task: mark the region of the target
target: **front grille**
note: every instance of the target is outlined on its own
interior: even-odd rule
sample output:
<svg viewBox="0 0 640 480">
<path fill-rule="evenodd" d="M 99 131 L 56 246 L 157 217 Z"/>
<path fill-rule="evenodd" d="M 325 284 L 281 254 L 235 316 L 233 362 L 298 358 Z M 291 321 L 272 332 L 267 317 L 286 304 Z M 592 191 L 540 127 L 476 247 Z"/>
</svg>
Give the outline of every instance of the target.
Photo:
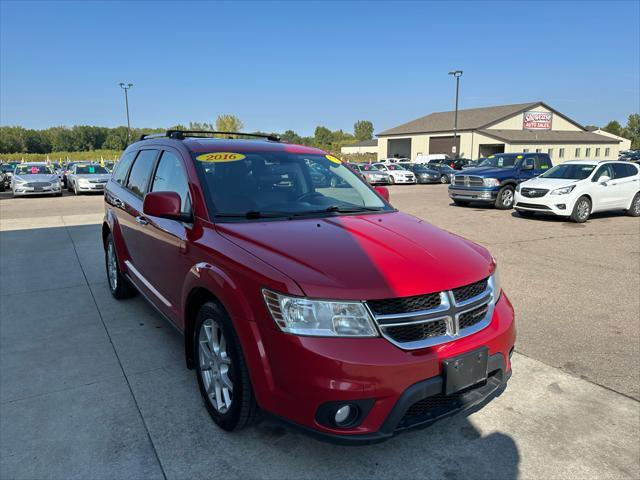
<svg viewBox="0 0 640 480">
<path fill-rule="evenodd" d="M 89 183 L 96 184 L 105 184 L 106 182 L 106 180 L 89 180 Z"/>
<path fill-rule="evenodd" d="M 455 299 L 457 303 L 460 303 L 479 295 L 487 289 L 488 279 L 484 279 L 475 283 L 454 289 L 453 290 L 453 294 Z"/>
<path fill-rule="evenodd" d="M 484 318 L 487 313 L 488 309 L 488 305 L 483 305 L 470 311 L 464 313 L 459 316 L 459 328 L 460 330 L 471 327 L 475 325 L 480 322 Z"/>
<path fill-rule="evenodd" d="M 482 177 L 465 175 L 455 175 L 454 180 L 454 185 L 459 186 L 483 186 L 483 181 Z"/>
<path fill-rule="evenodd" d="M 522 188 L 521 189 L 521 194 L 526 197 L 533 198 L 538 198 L 542 197 L 548 193 L 548 189 L 523 188 Z"/>
<path fill-rule="evenodd" d="M 548 210 L 550 209 L 548 206 L 521 202 L 519 202 L 514 206 L 518 207 L 531 208 L 544 210 Z"/>
<path fill-rule="evenodd" d="M 27 187 L 36 188 L 40 188 L 49 187 L 52 185 L 48 182 L 31 182 L 24 185 Z"/>
<path fill-rule="evenodd" d="M 441 305 L 441 298 L 439 292 L 430 294 L 407 297 L 395 298 L 379 300 L 370 300 L 367 303 L 372 312 L 377 315 L 383 315 L 408 313 L 436 308 Z"/>
<path fill-rule="evenodd" d="M 397 342 L 404 343 L 423 340 L 444 335 L 447 334 L 446 323 L 442 320 L 432 322 L 390 327 L 385 327 L 384 330 L 386 334 Z"/>
</svg>

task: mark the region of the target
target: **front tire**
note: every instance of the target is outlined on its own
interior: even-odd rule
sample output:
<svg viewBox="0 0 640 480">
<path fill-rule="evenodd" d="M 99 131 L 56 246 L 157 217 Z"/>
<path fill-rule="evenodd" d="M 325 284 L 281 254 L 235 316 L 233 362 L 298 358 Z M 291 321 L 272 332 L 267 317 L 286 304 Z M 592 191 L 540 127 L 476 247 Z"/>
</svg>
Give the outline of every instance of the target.
<svg viewBox="0 0 640 480">
<path fill-rule="evenodd" d="M 626 211 L 629 216 L 636 217 L 640 216 L 640 193 L 636 193 L 632 201 L 630 208 Z"/>
<path fill-rule="evenodd" d="M 126 277 L 120 272 L 117 255 L 113 238 L 111 233 L 109 233 L 105 245 L 105 262 L 108 284 L 111 294 L 117 299 L 125 299 L 134 296 L 137 292 Z"/>
<path fill-rule="evenodd" d="M 500 189 L 497 196 L 495 205 L 497 209 L 506 210 L 513 208 L 514 200 L 514 193 L 515 191 L 513 187 L 508 185 Z"/>
<path fill-rule="evenodd" d="M 198 312 L 194 332 L 194 352 L 196 352 L 196 373 L 199 389 L 208 412 L 216 424 L 221 428 L 228 431 L 238 430 L 255 422 L 258 418 L 258 407 L 253 392 L 248 371 L 239 340 L 230 318 L 224 309 L 217 302 L 209 301 L 202 306 Z"/>
<path fill-rule="evenodd" d="M 587 221 L 590 215 L 591 211 L 591 202 L 588 197 L 582 195 L 576 202 L 570 218 L 573 222 L 578 223 L 583 223 Z"/>
<path fill-rule="evenodd" d="M 444 184 L 449 184 L 450 182 L 449 176 L 445 174 L 443 175 L 441 175 L 440 180 L 441 183 Z"/>
</svg>

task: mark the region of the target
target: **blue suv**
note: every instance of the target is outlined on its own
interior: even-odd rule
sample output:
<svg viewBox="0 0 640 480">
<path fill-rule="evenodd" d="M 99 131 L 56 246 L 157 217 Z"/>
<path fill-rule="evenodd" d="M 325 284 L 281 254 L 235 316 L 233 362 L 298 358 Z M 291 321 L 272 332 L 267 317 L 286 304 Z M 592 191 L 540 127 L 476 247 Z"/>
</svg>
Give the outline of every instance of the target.
<svg viewBox="0 0 640 480">
<path fill-rule="evenodd" d="M 512 209 L 514 202 L 514 192 L 517 184 L 537 176 L 552 167 L 552 163 L 548 154 L 540 153 L 528 153 L 510 153 L 496 154 L 488 157 L 476 168 L 466 169 L 455 175 L 449 187 L 449 195 L 456 205 L 465 206 L 473 202 L 493 203 L 497 209 Z"/>
</svg>

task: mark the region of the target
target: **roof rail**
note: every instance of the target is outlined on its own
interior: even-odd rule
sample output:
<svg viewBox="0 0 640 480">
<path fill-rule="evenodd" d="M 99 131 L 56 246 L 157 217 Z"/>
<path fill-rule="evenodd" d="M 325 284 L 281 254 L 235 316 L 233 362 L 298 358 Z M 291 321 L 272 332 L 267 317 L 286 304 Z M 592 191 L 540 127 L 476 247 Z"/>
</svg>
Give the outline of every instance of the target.
<svg viewBox="0 0 640 480">
<path fill-rule="evenodd" d="M 233 136 L 239 136 L 260 138 L 264 138 L 270 141 L 280 142 L 280 136 L 271 134 L 246 133 L 242 132 L 211 131 L 189 130 L 178 130 L 172 129 L 162 133 L 141 135 L 140 140 L 143 140 L 153 138 L 166 137 L 181 140 L 188 137 L 201 138 L 207 138 L 212 135 L 228 135 L 228 138 L 233 138 Z"/>
</svg>

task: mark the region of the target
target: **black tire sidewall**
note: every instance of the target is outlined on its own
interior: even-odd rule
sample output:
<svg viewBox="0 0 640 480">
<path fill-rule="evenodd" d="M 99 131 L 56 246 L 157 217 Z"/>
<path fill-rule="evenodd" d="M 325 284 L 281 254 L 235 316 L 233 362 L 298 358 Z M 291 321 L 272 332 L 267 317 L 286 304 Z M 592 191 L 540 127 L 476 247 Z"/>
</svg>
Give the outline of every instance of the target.
<svg viewBox="0 0 640 480">
<path fill-rule="evenodd" d="M 583 196 L 578 199 L 575 204 L 572 213 L 570 217 L 573 222 L 580 223 L 585 223 L 589 219 L 591 211 L 592 205 L 591 201 L 587 197 Z M 584 201 L 588 202 L 589 207 L 589 211 L 587 215 L 584 219 L 579 218 L 578 213 L 578 206 Z"/>
<path fill-rule="evenodd" d="M 198 312 L 193 336 L 193 343 L 196 375 L 199 389 L 206 409 L 211 417 L 218 426 L 224 430 L 231 431 L 243 426 L 243 416 L 247 415 L 248 404 L 253 400 L 253 395 L 248 374 L 238 338 L 230 318 L 223 308 L 216 302 L 211 301 L 204 304 Z M 212 319 L 219 325 L 226 340 L 228 357 L 231 359 L 230 376 L 233 383 L 233 396 L 230 409 L 225 413 L 220 413 L 214 408 L 209 399 L 203 382 L 200 364 L 198 338 L 202 323 L 208 318 Z"/>
<path fill-rule="evenodd" d="M 514 207 L 514 199 L 515 191 L 514 186 L 508 185 L 503 187 L 499 191 L 497 195 L 495 206 L 499 209 L 504 210 L 508 210 Z M 502 202 L 502 196 L 506 190 L 511 190 L 512 194 L 512 201 L 511 205 L 507 206 Z"/>
<path fill-rule="evenodd" d="M 118 255 L 117 250 L 113 241 L 113 237 L 111 233 L 109 233 L 105 242 L 105 268 L 107 276 L 107 284 L 112 296 L 118 299 L 123 299 L 131 297 L 136 294 L 136 290 L 129 282 L 121 272 L 118 262 Z M 113 289 L 108 276 L 108 248 L 109 244 L 113 244 L 114 252 L 116 256 L 117 284 L 115 289 Z"/>
<path fill-rule="evenodd" d="M 636 193 L 632 200 L 629 210 L 627 210 L 627 213 L 631 216 L 635 217 L 640 216 L 640 214 L 636 213 L 634 210 L 634 206 L 636 202 L 640 201 L 640 193 Z"/>
</svg>

